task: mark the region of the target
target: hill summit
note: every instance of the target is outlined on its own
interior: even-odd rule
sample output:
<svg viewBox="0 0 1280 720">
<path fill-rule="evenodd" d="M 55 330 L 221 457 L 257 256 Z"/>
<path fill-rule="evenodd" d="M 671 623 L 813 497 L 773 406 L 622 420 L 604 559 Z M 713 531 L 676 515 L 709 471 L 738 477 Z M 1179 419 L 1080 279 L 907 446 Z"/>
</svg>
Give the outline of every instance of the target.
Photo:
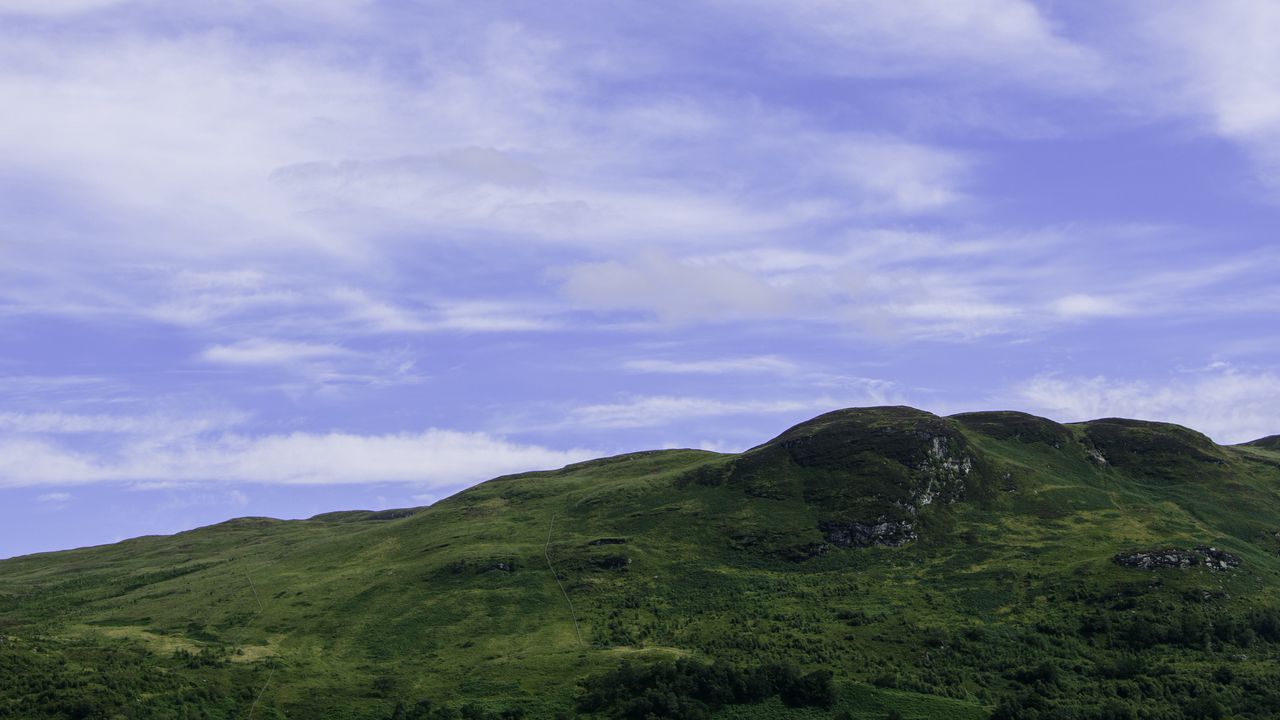
<svg viewBox="0 0 1280 720">
<path fill-rule="evenodd" d="M 1280 452 L 1272 438 L 1229 448 L 1177 425 L 1117 419 L 1065 424 L 1018 412 L 980 412 L 941 417 L 905 406 L 838 410 L 806 421 L 741 454 L 670 450 L 635 453 L 490 480 L 426 508 L 325 513 L 306 520 L 241 519 L 178 534 L 0 561 L 0 717 L 109 718 L 693 718 L 1098 718 L 1271 717 L 1280 695 Z"/>
</svg>

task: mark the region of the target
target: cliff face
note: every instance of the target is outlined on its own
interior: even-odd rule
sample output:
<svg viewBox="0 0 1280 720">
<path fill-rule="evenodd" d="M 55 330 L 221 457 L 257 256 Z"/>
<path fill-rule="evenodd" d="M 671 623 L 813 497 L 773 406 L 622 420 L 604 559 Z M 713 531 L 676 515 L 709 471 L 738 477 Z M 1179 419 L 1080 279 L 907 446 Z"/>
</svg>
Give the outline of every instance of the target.
<svg viewBox="0 0 1280 720">
<path fill-rule="evenodd" d="M 963 498 L 979 463 L 974 451 L 953 422 L 929 413 L 902 406 L 835 411 L 796 426 L 774 439 L 745 453 L 732 467 L 729 482 L 758 497 L 778 499 L 798 497 L 817 509 L 819 526 L 828 542 L 841 546 L 901 545 L 916 538 L 915 521 L 922 507 L 937 503 L 948 504 Z"/>
</svg>

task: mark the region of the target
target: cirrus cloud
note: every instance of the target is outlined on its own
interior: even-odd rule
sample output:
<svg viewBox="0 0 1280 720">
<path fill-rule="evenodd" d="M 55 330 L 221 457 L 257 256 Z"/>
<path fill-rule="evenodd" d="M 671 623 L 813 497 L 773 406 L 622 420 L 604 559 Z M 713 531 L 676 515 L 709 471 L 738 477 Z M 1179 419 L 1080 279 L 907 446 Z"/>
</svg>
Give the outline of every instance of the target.
<svg viewBox="0 0 1280 720">
<path fill-rule="evenodd" d="M 509 441 L 489 434 L 430 429 L 419 432 L 367 435 L 341 432 L 251 436 L 226 434 L 194 436 L 175 440 L 137 439 L 105 452 L 72 449 L 47 438 L 17 437 L 0 438 L 0 487 L 157 482 L 175 484 L 208 482 L 319 485 L 377 483 L 407 483 L 423 487 L 445 488 L 473 483 L 499 475 L 542 468 L 549 469 L 594 457 L 597 453 L 582 449 L 559 450 Z"/>
</svg>

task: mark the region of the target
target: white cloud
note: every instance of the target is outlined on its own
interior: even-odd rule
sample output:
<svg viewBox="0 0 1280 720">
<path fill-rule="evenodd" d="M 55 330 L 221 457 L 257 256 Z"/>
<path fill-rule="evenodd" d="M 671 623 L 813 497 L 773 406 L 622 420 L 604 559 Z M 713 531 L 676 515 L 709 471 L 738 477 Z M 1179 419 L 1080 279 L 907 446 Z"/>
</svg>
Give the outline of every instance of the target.
<svg viewBox="0 0 1280 720">
<path fill-rule="evenodd" d="M 1177 0 L 1140 14 L 1141 45 L 1134 62 L 1143 64 L 1137 75 L 1147 86 L 1139 89 L 1141 95 L 1167 113 L 1193 114 L 1206 120 L 1210 131 L 1242 145 L 1256 158 L 1263 181 L 1280 198 L 1280 72 L 1280 46 L 1274 40 L 1280 33 L 1280 5 L 1264 0 L 1223 0 L 1209 4 L 1187 0 Z"/>
<path fill-rule="evenodd" d="M 655 250 L 628 262 L 612 261 L 579 265 L 569 269 L 564 289 L 571 300 L 599 309 L 641 309 L 653 311 L 664 320 L 672 322 L 710 321 L 714 322 L 753 317 L 781 315 L 793 307 L 793 298 L 785 291 L 771 285 L 759 276 L 722 264 L 696 264 L 675 259 Z"/>
<path fill-rule="evenodd" d="M 596 404 L 574 408 L 563 423 L 567 426 L 594 428 L 627 428 L 660 426 L 693 419 L 732 416 L 807 413 L 813 414 L 846 407 L 892 404 L 899 401 L 892 383 L 868 380 L 863 382 L 859 392 L 841 396 L 827 396 L 796 399 L 754 400 L 725 400 L 707 397 L 651 396 L 633 397 L 621 402 Z"/>
<path fill-rule="evenodd" d="M 339 304 L 340 318 L 367 332 L 394 333 L 463 332 L 517 332 L 554 330 L 560 325 L 548 316 L 555 312 L 556 308 L 534 301 L 523 303 L 503 301 L 447 301 L 416 308 L 410 308 L 373 298 L 362 290 L 351 288 L 339 288 L 331 292 L 330 297 Z"/>
<path fill-rule="evenodd" d="M 863 208 L 872 212 L 887 211 L 900 214 L 924 213 L 943 209 L 956 204 L 963 199 L 960 189 L 969 175 L 970 161 L 960 153 L 903 141 L 893 138 L 873 138 L 830 143 L 823 154 L 849 186 L 860 190 L 865 198 L 862 202 Z"/>
<path fill-rule="evenodd" d="M 45 493 L 37 496 L 36 501 L 44 503 L 63 503 L 71 499 L 72 495 L 66 492 L 52 492 L 50 493 Z"/>
<path fill-rule="evenodd" d="M 770 355 L 706 360 L 678 361 L 663 359 L 638 359 L 625 362 L 622 368 L 632 372 L 662 374 L 701 374 L 710 375 L 733 374 L 765 374 L 792 375 L 800 372 L 800 366 L 784 358 Z"/>
<path fill-rule="evenodd" d="M 1060 316 L 1072 318 L 1111 317 L 1131 314 L 1134 310 L 1125 303 L 1114 298 L 1084 294 L 1072 294 L 1060 298 L 1052 302 L 1051 307 L 1052 311 Z"/>
<path fill-rule="evenodd" d="M 74 434 L 97 433 L 131 435 L 146 435 L 170 437 L 191 435 L 230 427 L 243 422 L 246 418 L 243 414 L 211 411 L 198 416 L 144 415 L 82 414 L 58 412 L 0 413 L 0 432 L 19 434 Z"/>
<path fill-rule="evenodd" d="M 88 390 L 99 390 L 112 384 L 105 378 L 96 376 L 72 375 L 10 375 L 0 377 L 0 396 L 11 402 L 16 400 L 25 402 L 40 401 L 46 402 L 53 398 L 61 398 L 66 395 L 83 393 Z"/>
<path fill-rule="evenodd" d="M 784 55 L 813 68 L 845 74 L 878 77 L 926 74 L 936 76 L 972 75 L 984 80 L 1013 80 L 1030 84 L 1038 90 L 1076 90 L 1094 88 L 1104 82 L 1103 64 L 1092 50 L 1062 38 L 1037 6 L 1025 0 L 904 0 L 896 3 L 873 0 L 794 0 L 782 4 L 760 0 L 723 0 L 722 5 L 735 10 L 744 6 L 754 11 L 767 32 L 774 32 Z"/>
<path fill-rule="evenodd" d="M 1102 376 L 1081 378 L 1050 375 L 1033 378 L 1016 389 L 1017 397 L 1026 409 L 1064 421 L 1080 421 L 1105 417 L 1123 417 L 1181 424 L 1205 433 L 1222 443 L 1239 443 L 1280 432 L 1280 377 L 1270 372 L 1243 372 L 1219 365 L 1202 372 L 1173 377 L 1163 382 L 1119 380 Z"/>
<path fill-rule="evenodd" d="M 53 18 L 65 18 L 119 7 L 134 8 L 160 4 L 162 0 L 6 0 L 0 7 L 0 15 L 26 15 Z M 370 4 L 374 0 L 224 0 L 215 6 L 203 9 L 220 15 L 229 16 L 269 7 L 275 9 L 290 9 L 305 12 L 313 18 L 318 14 L 323 17 L 352 18 L 354 11 Z"/>
<path fill-rule="evenodd" d="M 0 486 L 9 487 L 143 481 L 153 480 L 173 484 L 216 481 L 279 484 L 410 483 L 426 487 L 446 487 L 483 480 L 506 473 L 558 467 L 597 455 L 584 449 L 556 450 L 536 445 L 516 443 L 487 434 L 431 429 L 422 432 L 375 435 L 344 433 L 296 433 L 285 435 L 209 435 L 179 439 L 147 439 L 125 443 L 113 452 L 99 453 L 70 449 L 52 441 L 27 438 L 0 438 Z"/>
<path fill-rule="evenodd" d="M 200 353 L 200 359 L 206 362 L 230 365 L 294 365 L 320 359 L 346 358 L 354 355 L 353 351 L 334 345 L 278 341 L 259 338 L 243 341 L 229 345 L 215 345 L 207 348 Z"/>
<path fill-rule="evenodd" d="M 106 8 L 124 3 L 129 0 L 9 0 L 0 6 L 0 15 L 6 14 L 48 16 L 72 15 Z"/>
</svg>

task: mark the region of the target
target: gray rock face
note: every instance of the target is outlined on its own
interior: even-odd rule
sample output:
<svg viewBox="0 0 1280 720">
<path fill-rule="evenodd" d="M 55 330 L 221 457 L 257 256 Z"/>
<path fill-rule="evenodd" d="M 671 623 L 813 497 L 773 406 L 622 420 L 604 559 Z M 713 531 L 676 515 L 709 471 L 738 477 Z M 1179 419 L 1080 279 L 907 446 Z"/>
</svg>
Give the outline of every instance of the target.
<svg viewBox="0 0 1280 720">
<path fill-rule="evenodd" d="M 827 541 L 841 547 L 901 546 L 918 538 L 911 522 L 899 520 L 893 521 L 881 518 L 877 523 L 841 522 L 831 521 L 822 523 L 820 527 Z"/>
<path fill-rule="evenodd" d="M 1213 570 L 1226 570 L 1240 567 L 1241 562 L 1240 558 L 1228 552 L 1209 546 L 1197 546 L 1196 551 L 1204 556 L 1204 562 L 1206 566 Z"/>
<path fill-rule="evenodd" d="M 802 497 L 813 509 L 826 542 L 836 547 L 900 546 L 917 539 L 917 518 L 925 507 L 951 504 L 964 499 L 981 466 L 980 458 L 956 422 L 911 408 L 883 407 L 835 411 L 796 426 L 769 442 L 748 451 L 735 462 L 725 482 L 740 487 L 748 496 L 766 499 Z"/>
<path fill-rule="evenodd" d="M 1241 563 L 1239 558 L 1228 552 L 1209 546 L 1202 545 L 1190 550 L 1171 548 L 1136 551 L 1118 554 L 1113 557 L 1115 563 L 1124 567 L 1147 570 L 1154 570 L 1163 568 L 1188 569 L 1195 566 L 1202 565 L 1213 571 L 1222 571 L 1238 568 Z"/>
</svg>

